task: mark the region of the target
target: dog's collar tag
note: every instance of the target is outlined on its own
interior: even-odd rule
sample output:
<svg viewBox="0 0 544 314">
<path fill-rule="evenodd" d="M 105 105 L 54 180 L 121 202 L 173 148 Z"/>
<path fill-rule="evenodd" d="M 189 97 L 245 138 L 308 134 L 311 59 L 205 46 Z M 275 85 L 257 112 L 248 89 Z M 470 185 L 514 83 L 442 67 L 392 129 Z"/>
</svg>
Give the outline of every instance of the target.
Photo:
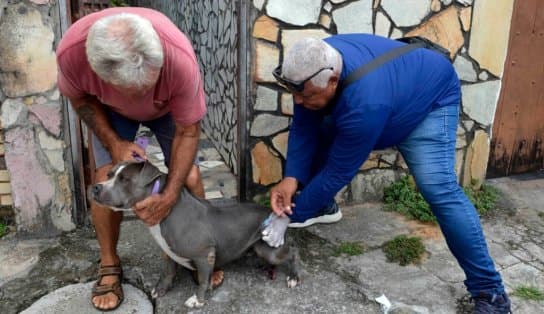
<svg viewBox="0 0 544 314">
<path fill-rule="evenodd" d="M 150 193 L 154 194 L 158 194 L 160 186 L 160 181 L 161 180 L 157 179 L 154 184 L 153 187 L 152 192 Z"/>
</svg>

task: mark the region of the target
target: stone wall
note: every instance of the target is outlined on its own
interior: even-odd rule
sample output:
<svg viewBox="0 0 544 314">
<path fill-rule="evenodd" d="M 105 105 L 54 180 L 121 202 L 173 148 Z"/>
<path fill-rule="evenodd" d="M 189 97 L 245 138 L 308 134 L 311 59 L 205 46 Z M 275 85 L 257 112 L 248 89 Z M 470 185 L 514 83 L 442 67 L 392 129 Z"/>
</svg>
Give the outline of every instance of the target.
<svg viewBox="0 0 544 314">
<path fill-rule="evenodd" d="M 131 4 L 155 9 L 167 15 L 190 39 L 195 50 L 204 82 L 208 112 L 202 124 L 203 130 L 217 149 L 227 165 L 236 173 L 238 172 L 238 111 L 238 91 L 237 64 L 238 25 L 237 0 L 229 0 L 173 1 L 169 0 L 133 0 Z"/>
<path fill-rule="evenodd" d="M 55 1 L 41 0 L 31 1 L 0 1 L 0 83 L 1 123 L 0 131 L 2 160 L 0 160 L 0 200 L 3 205 L 12 205 L 19 234 L 50 236 L 75 228 L 72 219 L 72 177 L 69 159 L 70 154 L 62 105 L 56 85 L 56 67 L 54 47 L 59 37 L 59 9 Z"/>
<path fill-rule="evenodd" d="M 275 82 L 271 72 L 279 64 L 283 54 L 297 39 L 308 36 L 321 38 L 334 34 L 358 32 L 375 34 L 392 38 L 414 35 L 426 37 L 449 49 L 462 84 L 462 113 L 457 133 L 457 157 L 456 170 L 461 184 L 466 185 L 473 181 L 482 182 L 485 176 L 489 151 L 490 134 L 499 93 L 508 42 L 510 22 L 514 0 L 485 1 L 481 0 L 420 0 L 416 1 L 396 0 L 298 0 L 252 0 L 255 16 L 252 26 L 253 79 L 256 84 L 254 101 L 251 105 L 250 146 L 250 155 L 252 174 L 252 184 L 248 187 L 251 195 L 263 193 L 272 185 L 280 180 L 284 165 L 289 122 L 293 111 L 291 95 Z M 337 195 L 339 201 L 361 201 L 382 198 L 383 187 L 408 170 L 400 155 L 394 148 L 372 153 L 352 182 Z"/>
</svg>

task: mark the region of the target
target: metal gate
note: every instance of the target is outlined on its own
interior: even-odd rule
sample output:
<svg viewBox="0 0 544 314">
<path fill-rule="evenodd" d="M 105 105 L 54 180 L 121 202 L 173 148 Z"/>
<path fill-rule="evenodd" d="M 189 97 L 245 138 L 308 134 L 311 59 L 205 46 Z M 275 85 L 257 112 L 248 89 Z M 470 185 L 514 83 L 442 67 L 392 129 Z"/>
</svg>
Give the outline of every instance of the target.
<svg viewBox="0 0 544 314">
<path fill-rule="evenodd" d="M 513 174 L 536 171 L 544 168 L 544 75 L 544 0 L 517 0 L 514 5 L 507 58 L 506 60 L 502 86 L 493 129 L 487 177 L 505 176 Z"/>
<path fill-rule="evenodd" d="M 72 166 L 74 171 L 74 182 L 76 201 L 73 214 L 74 220 L 78 225 L 85 225 L 89 224 L 88 206 L 86 198 L 86 188 L 92 181 L 92 177 L 94 173 L 94 161 L 91 154 L 89 154 L 89 148 L 86 144 L 90 134 L 73 109 L 66 99 L 64 99 L 67 119 L 69 128 L 70 138 Z M 69 26 L 80 18 L 88 14 L 110 7 L 111 0 L 67 0 L 60 6 L 66 8 L 66 13 L 64 18 L 65 24 L 62 28 L 63 34 Z"/>
</svg>

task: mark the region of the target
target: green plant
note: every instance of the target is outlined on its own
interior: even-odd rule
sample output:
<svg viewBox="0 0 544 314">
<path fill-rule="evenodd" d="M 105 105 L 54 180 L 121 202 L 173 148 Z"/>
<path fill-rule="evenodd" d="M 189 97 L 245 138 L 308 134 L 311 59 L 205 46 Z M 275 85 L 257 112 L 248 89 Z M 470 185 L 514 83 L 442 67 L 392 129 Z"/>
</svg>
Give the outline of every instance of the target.
<svg viewBox="0 0 544 314">
<path fill-rule="evenodd" d="M 544 212 L 539 212 L 538 215 L 540 218 L 544 220 Z"/>
<path fill-rule="evenodd" d="M 127 6 L 126 2 L 123 0 L 111 0 L 110 3 L 110 4 L 112 7 Z"/>
<path fill-rule="evenodd" d="M 425 251 L 425 248 L 420 237 L 409 237 L 405 235 L 400 235 L 389 241 L 383 245 L 382 249 L 385 254 L 388 261 L 391 262 L 398 262 L 402 266 L 404 266 L 411 263 L 415 264 L 419 263 Z"/>
<path fill-rule="evenodd" d="M 419 220 L 425 222 L 436 222 L 436 218 L 433 214 L 429 206 L 421 194 L 417 190 L 417 186 L 410 176 L 403 176 L 401 179 L 393 183 L 384 189 L 384 209 L 390 211 L 396 211 L 410 218 Z M 494 208 L 499 192 L 495 187 L 483 184 L 478 190 L 476 187 L 478 182 L 474 179 L 469 186 L 463 189 L 468 198 L 474 205 L 480 215 L 484 215 L 490 210 Z"/>
<path fill-rule="evenodd" d="M 0 238 L 3 237 L 6 233 L 7 235 L 7 228 L 6 224 L 5 224 L 2 222 L 0 222 Z"/>
<path fill-rule="evenodd" d="M 264 195 L 266 196 L 261 197 L 256 200 L 256 203 L 262 206 L 266 207 L 271 208 L 270 197 L 269 199 L 268 195 Z"/>
<path fill-rule="evenodd" d="M 393 183 L 384 189 L 384 194 L 385 210 L 392 211 L 396 211 L 410 218 L 419 220 L 425 222 L 436 222 L 436 219 L 431 210 L 428 204 L 420 193 L 416 191 L 416 186 L 414 181 L 408 176 L 403 176 L 401 179 Z"/>
<path fill-rule="evenodd" d="M 334 249 L 333 255 L 337 257 L 343 254 L 346 255 L 351 256 L 360 255 L 364 253 L 364 249 L 363 245 L 357 242 L 343 242 Z"/>
<path fill-rule="evenodd" d="M 470 186 L 464 187 L 464 191 L 468 198 L 474 205 L 480 215 L 485 215 L 489 210 L 494 208 L 499 192 L 497 189 L 491 186 L 483 184 L 481 185 L 480 189 L 476 189 L 478 182 L 477 180 L 472 180 Z"/>
<path fill-rule="evenodd" d="M 519 286 L 514 289 L 513 295 L 519 297 L 523 299 L 529 300 L 540 301 L 544 301 L 544 292 L 540 291 L 538 288 L 531 286 Z"/>
</svg>

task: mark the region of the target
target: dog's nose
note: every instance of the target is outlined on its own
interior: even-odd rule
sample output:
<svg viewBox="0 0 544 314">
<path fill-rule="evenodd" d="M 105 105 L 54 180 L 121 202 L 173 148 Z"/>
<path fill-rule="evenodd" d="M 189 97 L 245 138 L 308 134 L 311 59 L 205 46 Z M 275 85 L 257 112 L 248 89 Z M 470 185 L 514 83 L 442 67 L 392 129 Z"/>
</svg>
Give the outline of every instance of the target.
<svg viewBox="0 0 544 314">
<path fill-rule="evenodd" d="M 102 188 L 102 185 L 100 184 L 95 184 L 94 186 L 93 184 L 92 191 L 93 195 L 97 195 L 101 192 Z"/>
</svg>

